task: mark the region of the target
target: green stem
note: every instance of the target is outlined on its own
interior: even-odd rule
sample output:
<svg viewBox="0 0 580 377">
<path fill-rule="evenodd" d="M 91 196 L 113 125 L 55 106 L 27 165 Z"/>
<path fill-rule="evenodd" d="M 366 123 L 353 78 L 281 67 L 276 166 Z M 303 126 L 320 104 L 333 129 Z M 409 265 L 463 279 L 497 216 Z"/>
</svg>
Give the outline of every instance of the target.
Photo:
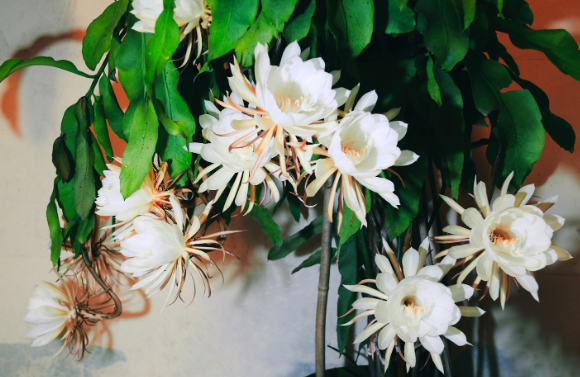
<svg viewBox="0 0 580 377">
<path fill-rule="evenodd" d="M 107 53 L 107 54 L 101 66 L 97 72 L 93 77 L 94 77 L 93 81 L 85 97 L 90 98 L 93 94 L 94 90 L 100 79 L 109 61 L 109 57 L 110 53 Z"/>
</svg>

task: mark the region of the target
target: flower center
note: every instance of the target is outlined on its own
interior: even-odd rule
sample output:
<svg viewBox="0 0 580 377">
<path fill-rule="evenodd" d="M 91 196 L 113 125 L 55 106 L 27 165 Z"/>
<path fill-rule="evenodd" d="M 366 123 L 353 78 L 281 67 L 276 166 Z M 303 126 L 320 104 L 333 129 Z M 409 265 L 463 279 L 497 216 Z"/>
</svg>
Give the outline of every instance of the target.
<svg viewBox="0 0 580 377">
<path fill-rule="evenodd" d="M 508 253 L 514 256 L 522 256 L 517 252 L 522 242 L 526 235 L 524 235 L 517 237 L 508 229 L 506 229 L 500 224 L 495 224 L 495 227 L 493 227 L 489 234 L 489 239 L 494 245 L 499 247 L 499 251 L 504 251 L 502 252 Z"/>
<path fill-rule="evenodd" d="M 310 108 L 310 101 L 308 100 L 308 96 L 303 95 L 296 99 L 293 99 L 287 96 L 279 94 L 280 93 L 275 93 L 276 102 L 280 110 L 285 113 L 296 113 L 301 112 Z"/>
<path fill-rule="evenodd" d="M 371 146 L 371 140 L 367 139 L 366 134 L 363 142 L 359 141 L 353 141 L 348 143 L 341 146 L 341 150 L 353 163 L 353 164 L 357 165 L 366 158 L 370 150 Z"/>
<path fill-rule="evenodd" d="M 253 143 L 240 148 L 234 148 L 230 153 L 236 157 L 239 160 L 244 163 L 256 161 L 257 155 L 255 152 L 255 143 Z"/>
<path fill-rule="evenodd" d="M 420 320 L 427 312 L 430 306 L 430 305 L 421 306 L 417 304 L 417 300 L 415 295 L 406 295 L 401 301 L 401 310 L 404 315 L 409 318 L 415 320 Z"/>
</svg>

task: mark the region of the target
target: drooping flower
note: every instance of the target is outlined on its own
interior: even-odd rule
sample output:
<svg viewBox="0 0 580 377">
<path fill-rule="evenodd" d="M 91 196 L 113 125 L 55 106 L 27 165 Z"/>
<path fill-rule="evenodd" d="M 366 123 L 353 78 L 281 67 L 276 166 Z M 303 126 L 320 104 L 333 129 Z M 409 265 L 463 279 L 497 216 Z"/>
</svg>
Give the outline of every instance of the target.
<svg viewBox="0 0 580 377">
<path fill-rule="evenodd" d="M 465 335 L 454 326 L 463 316 L 468 317 L 480 316 L 485 312 L 477 307 L 459 307 L 455 303 L 470 298 L 475 290 L 468 285 L 459 284 L 448 287 L 439 282 L 456 261 L 447 256 L 439 265 L 423 267 L 428 251 L 428 239 L 425 239 L 418 250 L 411 248 L 406 251 L 402 260 L 402 269 L 388 244 L 383 242 L 389 255 L 389 259 L 382 255 L 375 256 L 375 262 L 381 271 L 373 282 L 377 285 L 378 290 L 363 285 L 367 280 L 353 286 L 344 286 L 349 290 L 373 296 L 358 299 L 353 304 L 353 310 L 365 310 L 344 325 L 349 325 L 362 318 L 374 315 L 374 318 L 362 332 L 358 334 L 354 342 L 358 343 L 378 334 L 378 347 L 382 350 L 386 349 L 385 370 L 388 368 L 390 357 L 399 339 L 405 342 L 404 355 L 408 368 L 416 366 L 415 343 L 418 339 L 422 346 L 429 352 L 437 368 L 443 373 L 443 368 L 440 356 L 445 346 L 440 336 L 444 336 L 459 346 L 468 344 Z"/>
<path fill-rule="evenodd" d="M 182 29 L 182 34 L 187 35 L 195 28 L 199 26 L 207 28 L 211 19 L 211 14 L 205 0 L 175 0 L 174 19 L 179 27 Z M 163 0 L 135 0 L 132 2 L 133 10 L 130 11 L 140 20 L 132 27 L 135 30 L 140 32 L 155 33 L 155 24 L 163 9 Z"/>
<path fill-rule="evenodd" d="M 211 164 L 199 173 L 195 184 L 212 172 L 211 176 L 201 183 L 198 192 L 204 192 L 208 190 L 217 190 L 215 201 L 219 198 L 226 188 L 228 183 L 235 177 L 233 185 L 227 197 L 223 210 L 227 210 L 233 202 L 242 208 L 246 205 L 249 187 L 251 191 L 251 197 L 247 212 L 251 210 L 254 204 L 255 186 L 263 184 L 269 188 L 272 200 L 279 201 L 280 195 L 277 187 L 269 174 L 279 169 L 278 165 L 269 161 L 275 154 L 272 143 L 265 146 L 264 153 L 267 157 L 258 162 L 259 154 L 257 150 L 262 140 L 254 138 L 251 130 L 246 129 L 238 130 L 240 125 L 253 122 L 252 118 L 239 111 L 224 108 L 220 113 L 211 102 L 206 101 L 207 114 L 201 116 L 199 120 L 208 143 L 189 143 L 189 151 L 198 154 Z M 232 94 L 232 100 L 243 107 L 243 101 L 238 97 Z M 250 179 L 252 169 L 257 164 L 258 168 Z M 230 148 L 235 143 L 234 147 Z"/>
<path fill-rule="evenodd" d="M 132 290 L 147 287 L 145 293 L 150 296 L 160 291 L 168 285 L 170 290 L 162 309 L 163 310 L 171 298 L 177 299 L 181 292 L 188 273 L 197 272 L 211 295 L 211 290 L 209 283 L 210 274 L 206 263 L 213 263 L 207 251 L 218 250 L 225 252 L 219 242 L 212 238 L 224 234 L 233 233 L 233 231 L 225 231 L 203 236 L 201 228 L 207 217 L 211 208 L 211 204 L 207 206 L 200 217 L 193 216 L 186 229 L 185 217 L 175 198 L 171 197 L 174 209 L 173 214 L 175 223 L 170 223 L 156 219 L 149 215 L 138 216 L 133 223 L 135 234 L 121 242 L 121 253 L 128 258 L 121 266 L 121 271 L 142 279 L 132 286 Z"/>
<path fill-rule="evenodd" d="M 442 196 L 449 205 L 461 215 L 462 220 L 468 228 L 455 225 L 444 228 L 451 235 L 435 237 L 440 242 L 469 242 L 462 245 L 452 247 L 442 254 L 448 253 L 450 257 L 471 261 L 459 277 L 457 282 L 462 282 L 471 270 L 476 269 L 478 277 L 475 282 L 474 286 L 478 285 L 481 280 L 486 281 L 491 298 L 495 301 L 499 296 L 503 308 L 509 294 L 512 277 L 538 301 L 538 285 L 532 273 L 559 260 L 567 260 L 572 258 L 567 251 L 550 242 L 554 232 L 564 225 L 564 218 L 554 214 L 544 215 L 545 211 L 555 204 L 557 197 L 552 197 L 543 202 L 533 204 L 529 201 L 535 189 L 533 184 L 524 186 L 514 195 L 507 192 L 513 173 L 511 173 L 504 182 L 499 196 L 490 207 L 486 192 L 486 186 L 484 182 L 474 183 L 474 196 L 479 210 L 473 207 L 465 209 L 450 198 Z"/>
<path fill-rule="evenodd" d="M 327 147 L 327 151 L 320 148 L 315 149 L 314 153 L 327 157 L 318 160 L 315 171 L 316 179 L 309 184 L 306 192 L 309 197 L 314 196 L 329 178 L 334 175 L 333 184 L 328 206 L 329 210 L 327 215 L 331 220 L 335 193 L 340 180 L 340 202 L 344 197 L 344 202 L 356 215 L 363 225 L 367 225 L 365 218 L 366 212 L 364 195 L 359 184 L 377 193 L 384 199 L 396 208 L 400 204 L 397 196 L 394 192 L 394 184 L 389 179 L 377 177 L 382 171 L 394 166 L 403 166 L 411 164 L 419 158 L 416 154 L 407 150 L 401 151 L 396 144 L 405 136 L 407 129 L 407 124 L 399 121 L 390 122 L 386 116 L 381 114 L 370 114 L 379 96 L 373 91 L 362 96 L 353 111 L 345 110 L 346 114 L 343 119 L 339 121 L 339 126 L 330 137 L 319 139 Z M 357 90 L 352 90 L 355 96 Z"/>
<path fill-rule="evenodd" d="M 167 169 L 167 164 L 163 163 L 159 167 L 155 164 L 152 165 L 150 172 L 146 177 L 140 188 L 124 200 L 120 190 L 120 179 L 121 169 L 118 165 L 108 164 L 108 170 L 104 171 L 105 178 L 101 181 L 103 186 L 99 189 L 96 204 L 97 207 L 95 213 L 100 216 L 115 216 L 117 223 L 115 226 L 125 225 L 113 234 L 121 239 L 128 229 L 130 224 L 137 216 L 149 213 L 153 213 L 158 216 L 163 217 L 165 212 L 164 206 L 169 203 L 167 199 L 175 194 L 175 190 L 170 188 L 175 180 L 167 182 L 164 181 Z M 116 160 L 122 163 L 121 159 Z"/>
<path fill-rule="evenodd" d="M 32 297 L 29 299 L 28 312 L 24 319 L 31 327 L 25 336 L 34 340 L 31 346 L 36 347 L 45 345 L 58 338 L 65 342 L 62 347 L 55 356 L 59 354 L 67 347 L 69 348 L 69 353 L 76 357 L 82 358 L 86 346 L 88 342 L 88 338 L 83 327 L 83 320 L 77 311 L 76 295 L 65 284 L 62 289 L 51 283 L 43 282 L 34 288 Z"/>
<path fill-rule="evenodd" d="M 347 99 L 349 92 L 343 88 L 331 89 L 340 75 L 324 72 L 325 62 L 320 58 L 303 61 L 297 41 L 288 45 L 284 51 L 279 66 L 271 65 L 267 47 L 258 43 L 255 49 L 255 70 L 256 84 L 252 84 L 243 74 L 236 60 L 232 68 L 233 76 L 229 78 L 230 87 L 234 93 L 249 103 L 250 107 L 244 107 L 227 98 L 226 102 L 216 101 L 223 106 L 241 111 L 253 117 L 247 124 L 240 124 L 240 129 L 252 130 L 248 135 L 254 134 L 263 140 L 257 148 L 259 157 L 255 165 L 254 170 L 269 156 L 262 151 L 272 138 L 280 159 L 280 168 L 285 169 L 284 161 L 290 149 L 307 173 L 311 173 L 312 169 L 304 153 L 304 144 L 315 135 L 326 132 L 329 125 L 324 119 L 331 116 Z"/>
</svg>

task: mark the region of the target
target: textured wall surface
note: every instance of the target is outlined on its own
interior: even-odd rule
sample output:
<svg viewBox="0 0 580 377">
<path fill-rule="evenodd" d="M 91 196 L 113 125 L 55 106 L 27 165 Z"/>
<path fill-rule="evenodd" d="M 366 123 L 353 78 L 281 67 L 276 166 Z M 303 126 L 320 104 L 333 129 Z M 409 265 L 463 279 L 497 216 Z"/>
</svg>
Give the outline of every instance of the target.
<svg viewBox="0 0 580 377">
<path fill-rule="evenodd" d="M 191 304 L 178 302 L 160 314 L 164 293 L 147 300 L 140 292 L 123 292 L 127 301 L 126 314 L 106 326 L 96 326 L 91 353 L 81 362 L 49 358 L 61 346 L 56 343 L 33 350 L 24 336 L 27 328 L 22 319 L 26 313 L 27 301 L 35 285 L 43 280 L 53 281 L 47 246 L 48 230 L 44 215 L 51 188 L 54 169 L 50 160 L 52 142 L 58 134 L 62 112 L 88 90 L 89 81 L 55 69 L 39 67 L 25 70 L 18 78 L 0 84 L 0 157 L 4 173 L 0 188 L 0 376 L 160 376 L 304 376 L 314 371 L 314 321 L 318 275 L 316 266 L 290 276 L 290 271 L 316 247 L 314 243 L 282 261 L 268 263 L 265 255 L 272 244 L 261 234 L 254 219 L 236 218 L 231 226 L 247 229 L 246 233 L 229 238 L 227 247 L 241 259 L 228 258 L 220 264 L 224 273 L 224 285 L 218 275 L 213 281 L 212 297 L 208 299 L 200 296 Z M 481 306 L 490 311 L 480 319 L 480 330 L 469 329 L 477 324 L 467 318 L 462 325 L 474 347 L 456 350 L 454 365 L 458 376 L 577 376 L 580 365 L 580 301 L 580 268 L 575 259 L 548 268 L 538 274 L 541 306 L 526 293 L 514 294 L 504 311 L 484 299 Z M 79 42 L 88 23 L 108 5 L 109 1 L 43 0 L 4 1 L 0 15 L 0 62 L 13 56 L 29 57 L 39 54 L 71 60 L 83 68 Z M 537 193 L 542 198 L 558 193 L 560 200 L 552 211 L 566 217 L 566 226 L 555 235 L 555 241 L 576 256 L 580 254 L 580 206 L 578 202 L 580 183 L 580 151 L 569 155 L 547 137 L 546 148 L 529 181 L 539 186 Z M 552 111 L 568 120 L 580 134 L 580 84 L 557 71 L 541 53 L 511 49 L 521 68 L 522 76 L 535 82 L 550 95 Z M 574 0 L 531 0 L 530 4 L 536 15 L 535 28 L 564 27 L 580 40 L 580 9 Z M 336 345 L 336 292 L 340 278 L 334 265 L 331 274 L 327 344 Z M 285 233 L 290 234 L 300 227 L 279 212 L 276 218 Z M 344 364 L 330 349 L 326 358 L 329 367 Z M 480 169 L 478 176 L 488 177 L 489 169 Z M 489 129 L 481 129 L 477 135 L 487 137 Z"/>
</svg>

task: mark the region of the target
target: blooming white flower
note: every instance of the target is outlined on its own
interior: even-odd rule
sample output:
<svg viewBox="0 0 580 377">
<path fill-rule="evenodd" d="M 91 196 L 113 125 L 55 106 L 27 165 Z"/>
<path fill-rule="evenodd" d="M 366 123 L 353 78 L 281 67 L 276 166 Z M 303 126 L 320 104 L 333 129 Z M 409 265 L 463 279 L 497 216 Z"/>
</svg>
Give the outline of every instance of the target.
<svg viewBox="0 0 580 377">
<path fill-rule="evenodd" d="M 298 42 L 292 42 L 284 50 L 279 66 L 271 65 L 266 46 L 258 43 L 255 49 L 255 70 L 256 84 L 252 84 L 243 74 L 236 60 L 232 68 L 233 76 L 228 79 L 232 92 L 250 104 L 248 109 L 231 101 L 225 102 L 217 101 L 223 106 L 241 111 L 253 117 L 254 123 L 249 123 L 245 126 L 261 137 L 266 146 L 273 137 L 275 147 L 280 157 L 282 170 L 284 157 L 289 154 L 285 150 L 289 147 L 307 173 L 311 173 L 312 169 L 303 149 L 296 146 L 302 143 L 298 138 L 310 142 L 313 136 L 327 132 L 329 127 L 336 123 L 322 121 L 336 114 L 338 107 L 344 104 L 350 92 L 343 88 L 332 89 L 333 84 L 340 78 L 338 73 L 331 74 L 324 71 L 325 64 L 321 57 L 304 61 Z M 285 140 L 288 133 L 289 141 Z"/>
<path fill-rule="evenodd" d="M 75 323 L 77 314 L 75 308 L 75 302 L 70 293 L 50 283 L 44 282 L 34 288 L 32 297 L 29 299 L 28 312 L 24 319 L 28 324 L 32 325 L 25 337 L 34 339 L 32 346 L 34 347 L 46 345 L 63 334 L 65 335 L 60 338 L 65 339 L 67 335 L 67 330 Z"/>
<path fill-rule="evenodd" d="M 388 252 L 393 255 L 393 267 L 384 255 L 376 255 L 375 262 L 381 271 L 375 279 L 378 290 L 363 285 L 345 286 L 348 290 L 364 293 L 373 297 L 360 298 L 353 303 L 353 309 L 364 310 L 345 325 L 349 325 L 361 318 L 373 315 L 375 319 L 355 338 L 355 343 L 360 343 L 378 332 L 378 345 L 381 350 L 387 349 L 385 360 L 385 371 L 388 367 L 390 358 L 398 337 L 405 342 L 404 353 L 408 368 L 415 366 L 416 362 L 414 343 L 418 340 L 430 354 L 437 368 L 444 373 L 440 356 L 445 346 L 440 336 L 444 336 L 459 346 L 468 344 L 465 335 L 454 326 L 462 316 L 481 316 L 484 311 L 476 307 L 459 307 L 454 303 L 471 298 L 474 292 L 472 287 L 461 284 L 448 287 L 438 282 L 455 262 L 450 256 L 439 265 L 422 267 L 428 252 L 428 239 L 425 239 L 418 250 L 411 248 L 406 251 L 402 260 L 402 270 L 389 246 L 384 242 Z"/>
<path fill-rule="evenodd" d="M 173 291 L 177 287 L 175 297 L 179 296 L 188 271 L 192 268 L 204 278 L 204 288 L 209 276 L 205 262 L 211 263 L 211 259 L 205 250 L 223 250 L 220 244 L 211 237 L 230 232 L 221 232 L 210 235 L 202 236 L 197 235 L 210 210 L 212 205 L 207 206 L 200 217 L 194 216 L 184 233 L 184 215 L 175 198 L 171 196 L 175 224 L 171 224 L 148 215 L 139 216 L 133 222 L 135 234 L 121 242 L 121 253 L 128 258 L 121 266 L 121 271 L 142 279 L 132 286 L 132 290 L 147 287 L 145 293 L 150 296 L 162 290 L 166 285 L 170 284 L 170 290 L 162 310 L 173 296 Z"/>
<path fill-rule="evenodd" d="M 384 170 L 394 166 L 403 166 L 411 164 L 418 159 L 418 155 L 408 150 L 401 151 L 396 144 L 405 136 L 408 124 L 397 121 L 389 122 L 388 118 L 381 114 L 370 114 L 378 98 L 375 90 L 362 96 L 353 111 L 347 113 L 332 136 L 320 141 L 328 147 L 328 152 L 318 149 L 314 152 L 328 157 L 318 161 L 315 169 L 316 179 L 310 183 L 306 191 L 308 196 L 314 196 L 328 179 L 336 173 L 329 204 L 333 204 L 337 183 L 342 177 L 341 184 L 342 195 L 347 206 L 352 209 L 363 225 L 367 225 L 365 218 L 366 213 L 364 196 L 360 188 L 359 183 L 378 194 L 396 208 L 400 203 L 394 191 L 394 184 L 390 180 L 377 176 Z M 331 218 L 332 205 L 329 205 L 329 218 Z"/>
<path fill-rule="evenodd" d="M 486 185 L 482 181 L 474 185 L 474 194 L 479 210 L 475 208 L 465 209 L 450 198 L 443 196 L 444 200 L 461 215 L 462 220 L 469 229 L 459 226 L 449 226 L 443 229 L 452 235 L 438 237 L 437 240 L 457 241 L 469 241 L 469 243 L 451 247 L 448 251 L 449 256 L 457 259 L 464 258 L 473 259 L 460 276 L 458 282 L 463 281 L 469 272 L 475 268 L 478 275 L 477 284 L 481 280 L 488 282 L 490 296 L 495 300 L 500 297 L 502 308 L 505 304 L 509 284 L 508 276 L 515 278 L 522 287 L 531 293 L 534 298 L 538 300 L 538 284 L 530 271 L 537 271 L 558 260 L 566 260 L 572 258 L 567 251 L 550 242 L 554 232 L 563 226 L 565 219 L 557 215 L 545 215 L 544 212 L 556 202 L 557 197 L 552 197 L 545 202 L 534 205 L 528 203 L 534 191 L 534 184 L 524 186 L 514 195 L 507 193 L 513 173 L 507 177 L 502 187 L 500 195 L 490 207 L 486 192 Z"/>
<path fill-rule="evenodd" d="M 262 139 L 248 140 L 248 135 L 252 134 L 252 130 L 248 129 L 239 131 L 239 126 L 252 121 L 252 118 L 239 111 L 224 108 L 220 113 L 212 102 L 206 101 L 206 107 L 208 114 L 202 115 L 199 120 L 208 143 L 190 143 L 188 150 L 193 153 L 200 154 L 203 159 L 211 163 L 197 176 L 196 183 L 213 171 L 213 174 L 200 185 L 199 192 L 204 192 L 208 190 L 217 190 L 215 201 L 224 191 L 231 180 L 235 177 L 234 183 L 227 197 L 223 210 L 227 210 L 235 199 L 235 204 L 243 208 L 247 200 L 248 189 L 251 185 L 252 193 L 256 189 L 252 187 L 264 183 L 269 187 L 273 200 L 278 201 L 280 197 L 278 188 L 268 173 L 279 170 L 279 166 L 269 160 L 275 155 L 273 143 L 269 143 L 264 151 L 266 157 L 259 162 L 259 156 L 256 151 Z M 232 95 L 232 100 L 243 106 L 243 102 L 238 96 Z M 250 200 L 248 211 L 252 208 L 254 201 Z M 256 164 L 257 168 L 251 177 L 251 171 Z"/>
<path fill-rule="evenodd" d="M 186 35 L 194 28 L 200 25 L 200 20 L 203 27 L 206 28 L 209 21 L 207 14 L 207 6 L 205 0 L 175 0 L 174 19 L 179 27 L 184 29 L 182 34 Z M 163 9 L 163 0 L 134 0 L 132 4 L 133 8 L 131 11 L 139 20 L 133 27 L 134 30 L 141 32 L 155 33 L 155 24 Z"/>
</svg>

